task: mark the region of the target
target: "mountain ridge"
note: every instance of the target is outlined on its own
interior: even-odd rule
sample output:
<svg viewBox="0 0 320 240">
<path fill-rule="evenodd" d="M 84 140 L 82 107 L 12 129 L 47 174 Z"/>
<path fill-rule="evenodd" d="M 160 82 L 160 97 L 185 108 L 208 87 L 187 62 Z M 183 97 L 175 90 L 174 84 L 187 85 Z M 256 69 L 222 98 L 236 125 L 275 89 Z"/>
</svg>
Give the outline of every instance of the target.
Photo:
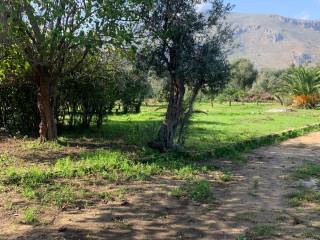
<svg viewBox="0 0 320 240">
<path fill-rule="evenodd" d="M 232 13 L 226 19 L 235 31 L 235 46 L 231 51 L 229 58 L 231 60 L 239 58 L 247 58 L 254 62 L 258 69 L 265 68 L 283 69 L 292 65 L 315 64 L 320 63 L 320 20 L 306 20 L 291 18 L 273 14 Z"/>
</svg>

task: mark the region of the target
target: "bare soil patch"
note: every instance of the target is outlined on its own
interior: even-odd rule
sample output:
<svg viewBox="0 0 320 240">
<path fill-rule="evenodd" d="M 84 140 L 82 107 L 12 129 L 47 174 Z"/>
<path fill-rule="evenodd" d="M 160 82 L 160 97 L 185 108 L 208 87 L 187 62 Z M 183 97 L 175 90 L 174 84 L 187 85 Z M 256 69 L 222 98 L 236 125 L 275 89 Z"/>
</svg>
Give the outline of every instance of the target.
<svg viewBox="0 0 320 240">
<path fill-rule="evenodd" d="M 320 133 L 313 133 L 308 135 L 287 141 L 282 144 L 260 148 L 251 152 L 246 155 L 247 163 L 231 169 L 236 178 L 230 183 L 216 183 L 210 174 L 203 177 L 212 182 L 214 202 L 209 204 L 202 204 L 186 199 L 179 199 L 170 195 L 171 190 L 183 183 L 173 177 L 155 177 L 151 181 L 126 183 L 120 186 L 97 179 L 86 179 L 83 184 L 89 189 L 100 192 L 123 188 L 123 196 L 113 200 L 97 200 L 93 196 L 89 205 L 77 205 L 73 208 L 59 209 L 44 207 L 38 210 L 41 221 L 32 225 L 21 224 L 21 211 L 27 204 L 12 192 L 4 192 L 0 194 L 0 239 L 24 239 L 28 240 L 45 239 L 66 239 L 70 240 L 83 239 L 138 239 L 220 239 L 311 239 L 318 239 L 307 237 L 306 233 L 320 234 L 320 222 L 319 211 L 312 206 L 293 208 L 288 205 L 287 195 L 296 188 L 288 174 L 299 166 L 307 162 L 319 162 L 320 152 Z M 7 139 L 0 142 L 0 152 L 4 151 L 26 161 L 51 161 L 63 155 L 76 154 L 87 149 L 74 147 L 66 147 L 62 150 L 51 150 L 43 151 L 27 150 L 21 151 L 22 143 L 17 140 Z M 4 205 L 9 198 L 14 206 L 10 208 Z"/>
</svg>

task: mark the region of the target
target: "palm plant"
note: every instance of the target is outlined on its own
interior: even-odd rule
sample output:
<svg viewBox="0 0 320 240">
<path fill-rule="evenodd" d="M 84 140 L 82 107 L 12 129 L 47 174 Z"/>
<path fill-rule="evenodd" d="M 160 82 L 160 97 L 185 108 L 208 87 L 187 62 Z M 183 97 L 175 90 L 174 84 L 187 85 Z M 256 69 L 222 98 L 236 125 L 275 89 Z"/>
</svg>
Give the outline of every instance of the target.
<svg viewBox="0 0 320 240">
<path fill-rule="evenodd" d="M 314 108 L 318 103 L 320 99 L 320 71 L 315 68 L 311 68 L 300 67 L 291 69 L 285 76 L 284 79 L 284 86 L 283 90 L 292 96 L 293 96 L 294 102 L 297 106 L 310 108 Z"/>
</svg>

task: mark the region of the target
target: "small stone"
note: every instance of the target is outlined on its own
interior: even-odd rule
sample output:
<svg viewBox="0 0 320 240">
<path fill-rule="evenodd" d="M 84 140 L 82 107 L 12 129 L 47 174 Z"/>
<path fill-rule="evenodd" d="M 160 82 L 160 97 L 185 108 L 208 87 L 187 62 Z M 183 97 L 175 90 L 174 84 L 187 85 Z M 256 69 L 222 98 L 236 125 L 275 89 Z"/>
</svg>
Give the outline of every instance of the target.
<svg viewBox="0 0 320 240">
<path fill-rule="evenodd" d="M 130 204 L 127 200 L 123 200 L 125 201 L 122 201 L 121 206 L 128 206 Z"/>
<path fill-rule="evenodd" d="M 294 225 L 298 225 L 303 223 L 303 221 L 297 217 L 294 217 L 293 220 L 292 224 Z"/>
<path fill-rule="evenodd" d="M 67 227 L 61 227 L 57 230 L 60 232 L 64 232 L 68 230 Z"/>
</svg>

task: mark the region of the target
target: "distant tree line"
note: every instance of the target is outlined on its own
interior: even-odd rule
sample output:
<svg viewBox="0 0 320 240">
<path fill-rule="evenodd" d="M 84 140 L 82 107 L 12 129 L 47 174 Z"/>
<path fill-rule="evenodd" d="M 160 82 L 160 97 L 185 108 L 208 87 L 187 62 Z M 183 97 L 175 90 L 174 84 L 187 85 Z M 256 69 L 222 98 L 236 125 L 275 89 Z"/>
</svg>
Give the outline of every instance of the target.
<svg viewBox="0 0 320 240">
<path fill-rule="evenodd" d="M 295 66 L 293 65 L 286 69 L 279 70 L 267 69 L 262 69 L 258 71 L 250 60 L 246 59 L 239 59 L 234 61 L 230 65 L 230 75 L 226 86 L 218 95 L 210 96 L 221 102 L 228 102 L 230 106 L 234 102 L 265 102 L 276 101 L 283 105 L 289 106 L 290 105 L 303 108 L 316 108 L 320 103 L 320 67 L 314 66 Z"/>
</svg>

